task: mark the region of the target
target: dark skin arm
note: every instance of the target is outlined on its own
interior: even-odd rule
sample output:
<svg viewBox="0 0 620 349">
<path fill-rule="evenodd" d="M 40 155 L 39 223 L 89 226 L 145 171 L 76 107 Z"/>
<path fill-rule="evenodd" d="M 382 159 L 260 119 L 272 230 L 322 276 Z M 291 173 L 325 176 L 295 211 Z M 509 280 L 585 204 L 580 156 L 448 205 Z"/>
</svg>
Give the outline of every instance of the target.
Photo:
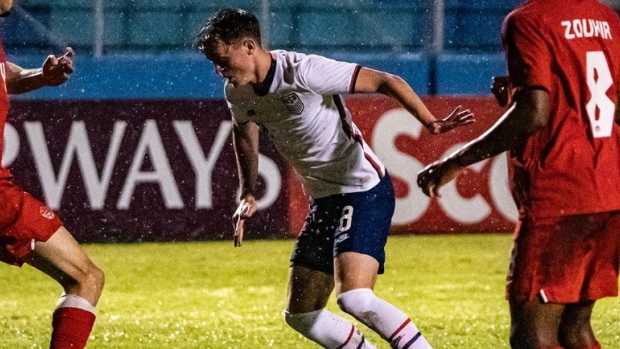
<svg viewBox="0 0 620 349">
<path fill-rule="evenodd" d="M 25 69 L 11 62 L 6 63 L 7 72 L 6 81 L 7 90 L 9 94 L 21 94 L 35 90 L 45 86 L 57 86 L 62 84 L 67 81 L 69 77 L 73 72 L 73 50 L 68 47 L 64 55 L 60 57 L 56 57 L 53 55 L 49 55 L 44 62 L 41 68 L 29 69 Z"/>
<path fill-rule="evenodd" d="M 494 156 L 522 144 L 533 134 L 545 126 L 548 122 L 550 110 L 549 94 L 543 89 L 525 89 L 520 91 L 515 95 L 513 105 L 488 131 L 476 139 L 470 142 L 446 158 L 435 162 L 424 168 L 418 175 L 418 184 L 426 195 L 440 197 L 439 188 L 456 177 L 462 169 L 469 165 Z"/>
</svg>

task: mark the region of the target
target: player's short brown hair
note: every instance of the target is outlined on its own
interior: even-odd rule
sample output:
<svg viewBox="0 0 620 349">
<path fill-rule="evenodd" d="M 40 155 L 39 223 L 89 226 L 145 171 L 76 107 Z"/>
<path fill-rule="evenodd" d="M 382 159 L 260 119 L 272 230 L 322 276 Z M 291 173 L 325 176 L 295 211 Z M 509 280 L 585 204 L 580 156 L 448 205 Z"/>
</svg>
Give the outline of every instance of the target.
<svg viewBox="0 0 620 349">
<path fill-rule="evenodd" d="M 211 47 L 213 47 L 220 41 L 226 44 L 230 44 L 234 41 L 241 38 L 248 37 L 255 39 L 260 46 L 261 40 L 259 21 L 256 16 L 244 10 L 240 9 L 227 8 L 219 11 L 207 20 L 205 24 L 197 36 L 196 45 L 200 51 L 204 53 Z"/>
</svg>

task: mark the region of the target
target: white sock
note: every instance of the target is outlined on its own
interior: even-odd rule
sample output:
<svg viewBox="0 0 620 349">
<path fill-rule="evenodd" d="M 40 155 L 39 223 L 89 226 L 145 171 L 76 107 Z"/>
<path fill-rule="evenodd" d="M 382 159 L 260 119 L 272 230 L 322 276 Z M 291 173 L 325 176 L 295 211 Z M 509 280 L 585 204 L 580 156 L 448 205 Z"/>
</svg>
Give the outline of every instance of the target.
<svg viewBox="0 0 620 349">
<path fill-rule="evenodd" d="M 358 320 L 375 331 L 390 343 L 391 347 L 395 349 L 433 349 L 430 345 L 407 315 L 391 304 L 377 297 L 371 289 L 356 289 L 341 294 L 337 299 L 338 303 L 342 310 L 350 314 Z"/>
<path fill-rule="evenodd" d="M 283 311 L 286 323 L 301 334 L 325 348 L 333 349 L 337 348 L 346 349 L 376 349 L 360 332 L 355 326 L 345 319 L 325 309 L 321 309 L 313 312 L 292 314 L 287 311 Z"/>
<path fill-rule="evenodd" d="M 71 294 L 63 294 L 58 300 L 56 308 L 61 308 L 65 307 L 76 308 L 84 310 L 90 312 L 94 314 L 95 312 L 95 307 L 90 304 L 87 300 L 79 296 Z"/>
</svg>

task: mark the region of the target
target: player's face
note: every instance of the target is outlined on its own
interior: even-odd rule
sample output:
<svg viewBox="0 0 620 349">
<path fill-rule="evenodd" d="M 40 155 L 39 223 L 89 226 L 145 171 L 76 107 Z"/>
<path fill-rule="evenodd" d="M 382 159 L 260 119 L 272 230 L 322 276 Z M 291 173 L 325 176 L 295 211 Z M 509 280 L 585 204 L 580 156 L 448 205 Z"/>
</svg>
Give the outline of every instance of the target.
<svg viewBox="0 0 620 349">
<path fill-rule="evenodd" d="M 7 14 L 9 12 L 13 5 L 13 0 L 0 0 L 0 16 L 3 15 Z"/>
<path fill-rule="evenodd" d="M 216 72 L 228 80 L 233 86 L 237 87 L 257 82 L 254 72 L 254 64 L 250 53 L 247 49 L 242 40 L 230 44 L 226 44 L 220 41 L 213 47 L 206 51 L 205 55 L 215 66 Z"/>
</svg>

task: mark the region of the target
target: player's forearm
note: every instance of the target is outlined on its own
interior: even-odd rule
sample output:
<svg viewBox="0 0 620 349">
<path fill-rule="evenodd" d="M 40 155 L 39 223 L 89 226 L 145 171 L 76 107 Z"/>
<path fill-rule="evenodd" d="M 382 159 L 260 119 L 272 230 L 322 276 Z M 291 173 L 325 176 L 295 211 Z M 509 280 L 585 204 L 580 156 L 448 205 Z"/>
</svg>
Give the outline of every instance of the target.
<svg viewBox="0 0 620 349">
<path fill-rule="evenodd" d="M 397 101 L 411 114 L 426 127 L 429 127 L 433 122 L 438 121 L 428 109 L 416 92 L 401 78 L 396 76 L 392 76 L 388 79 L 386 79 L 385 83 L 380 87 L 378 92 L 388 95 Z"/>
<path fill-rule="evenodd" d="M 240 192 L 240 197 L 242 198 L 248 195 L 255 195 L 256 191 L 256 185 L 258 173 L 257 169 L 258 167 L 258 160 L 242 160 L 246 157 L 239 155 L 237 157 L 237 163 L 239 178 Z"/>
<path fill-rule="evenodd" d="M 10 94 L 19 94 L 28 92 L 47 86 L 47 81 L 43 78 L 42 68 L 32 69 L 24 69 L 12 63 L 8 63 L 8 74 L 6 83 L 7 87 L 7 92 Z"/>
<path fill-rule="evenodd" d="M 466 145 L 451 156 L 459 165 L 463 167 L 497 155 L 503 152 L 514 148 L 524 143 L 531 135 L 535 133 L 546 124 L 549 112 L 548 102 L 546 98 L 546 92 L 538 90 L 539 91 L 529 91 L 517 101 L 502 116 L 489 130 L 479 137 Z"/>
<path fill-rule="evenodd" d="M 258 175 L 258 136 L 252 129 L 246 129 L 245 132 L 235 128 L 233 134 L 233 143 L 235 151 L 238 171 L 241 194 L 242 198 L 248 194 L 255 195 L 256 184 Z M 247 127 L 252 127 L 248 125 Z"/>
</svg>

